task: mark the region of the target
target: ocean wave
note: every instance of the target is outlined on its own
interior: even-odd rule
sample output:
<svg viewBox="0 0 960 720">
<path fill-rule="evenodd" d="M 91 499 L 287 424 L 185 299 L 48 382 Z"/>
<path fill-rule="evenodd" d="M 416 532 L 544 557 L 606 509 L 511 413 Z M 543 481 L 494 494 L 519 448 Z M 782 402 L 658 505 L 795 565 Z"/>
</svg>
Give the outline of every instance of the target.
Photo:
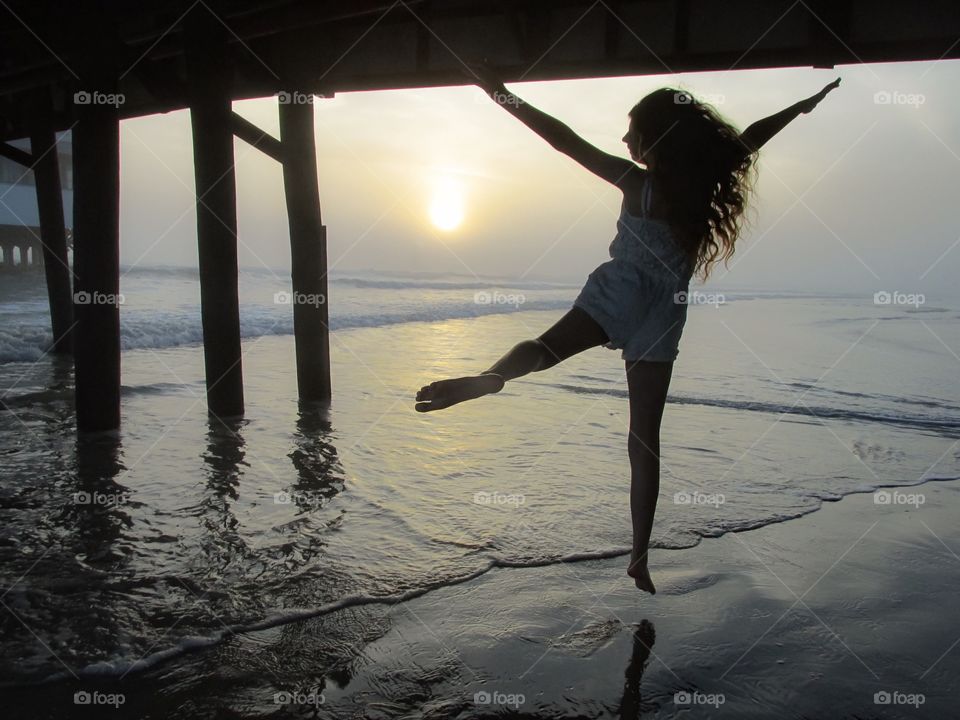
<svg viewBox="0 0 960 720">
<path fill-rule="evenodd" d="M 894 413 L 887 414 L 874 411 L 869 412 L 848 408 L 841 408 L 810 404 L 799 400 L 793 404 L 788 404 L 757 400 L 746 400 L 669 394 L 666 402 L 681 405 L 695 405 L 767 413 L 809 417 L 815 420 L 829 419 L 886 424 L 906 428 L 934 431 L 940 433 L 960 431 L 960 422 L 956 419 L 960 414 L 960 409 L 947 405 L 935 405 L 925 401 L 914 403 L 906 399 L 898 400 L 903 403 L 927 407 L 935 406 L 953 411 L 950 417 L 935 417 Z M 559 383 L 542 383 L 531 381 L 520 381 L 548 386 L 580 394 L 608 395 L 620 398 L 629 398 L 628 390 L 620 388 L 600 388 Z"/>
<path fill-rule="evenodd" d="M 348 315 L 332 318 L 330 326 L 333 331 L 365 327 L 378 327 L 396 324 L 450 320 L 526 311 L 560 310 L 571 307 L 572 299 L 527 300 L 519 305 L 497 303 L 425 304 L 422 308 L 405 312 Z M 199 309 L 195 313 L 134 311 L 121 314 L 121 346 L 124 351 L 140 349 L 162 349 L 201 344 L 203 340 Z M 49 329 L 32 324 L 16 324 L 0 330 L 0 364 L 19 362 L 36 362 L 44 356 L 52 341 L 52 334 Z M 241 338 L 248 339 L 266 336 L 293 335 L 293 313 L 279 310 L 275 312 L 264 311 L 260 305 L 241 306 Z"/>
<path fill-rule="evenodd" d="M 329 284 L 366 288 L 382 288 L 393 289 L 412 288 L 461 289 L 500 288 L 505 287 L 527 289 L 577 288 L 581 285 L 560 281 L 517 279 L 479 275 L 473 276 L 443 275 L 432 273 L 395 273 L 375 274 L 365 278 L 362 271 L 343 270 L 343 274 L 335 271 L 328 275 Z M 147 280 L 154 278 L 162 280 L 170 278 L 192 280 L 199 283 L 199 272 L 197 268 L 172 266 L 121 267 L 121 276 L 129 276 Z M 248 267 L 239 269 L 239 275 L 261 280 L 288 282 L 291 271 L 283 268 Z"/>
<path fill-rule="evenodd" d="M 513 280 L 491 281 L 481 279 L 462 281 L 428 280 L 420 279 L 373 279 L 349 277 L 331 277 L 329 283 L 333 284 L 361 288 L 400 289 L 479 290 L 511 289 L 524 290 L 576 289 L 581 285 L 552 282 Z"/>
<path fill-rule="evenodd" d="M 629 555 L 632 550 L 628 545 L 559 556 L 514 560 L 488 555 L 485 563 L 474 571 L 453 577 L 444 578 L 404 591 L 384 595 L 362 594 L 349 595 L 317 607 L 292 609 L 268 615 L 257 621 L 228 625 L 207 635 L 186 637 L 166 648 L 140 657 L 133 661 L 117 658 L 92 663 L 75 671 L 57 672 L 33 682 L 0 682 L 3 687 L 45 684 L 73 679 L 118 678 L 145 671 L 181 656 L 216 646 L 235 635 L 267 630 L 331 614 L 345 609 L 373 605 L 394 605 L 415 599 L 437 590 L 470 582 L 495 569 L 527 569 L 571 563 L 612 559 Z M 751 520 L 725 524 L 694 533 L 695 540 L 689 544 L 664 547 L 654 542 L 652 546 L 660 549 L 681 550 L 696 546 L 704 538 L 717 538 L 729 533 L 745 532 L 798 518 L 820 510 L 823 502 L 833 502 L 850 495 L 870 493 L 886 488 L 918 486 L 928 482 L 959 480 L 960 474 L 925 475 L 912 483 L 878 483 L 874 485 L 863 485 L 841 496 L 821 496 L 815 506 L 761 520 Z M 713 583 L 716 578 L 708 578 L 702 582 L 692 582 L 676 588 L 670 594 L 694 592 Z"/>
</svg>

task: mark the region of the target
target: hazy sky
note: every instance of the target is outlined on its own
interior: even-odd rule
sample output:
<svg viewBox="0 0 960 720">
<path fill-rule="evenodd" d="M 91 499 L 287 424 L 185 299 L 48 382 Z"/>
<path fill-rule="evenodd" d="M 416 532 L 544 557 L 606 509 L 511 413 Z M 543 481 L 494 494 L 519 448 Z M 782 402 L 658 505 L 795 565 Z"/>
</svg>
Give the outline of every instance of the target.
<svg viewBox="0 0 960 720">
<path fill-rule="evenodd" d="M 960 169 L 960 61 L 842 66 L 834 70 L 794 69 L 508 84 L 519 96 L 562 120 L 601 149 L 626 157 L 622 138 L 629 108 L 650 90 L 669 84 L 708 98 L 739 129 L 812 93 L 839 75 L 843 84 L 810 115 L 802 115 L 762 150 L 753 219 L 728 270 L 718 269 L 713 283 L 725 287 L 852 292 L 897 291 L 955 295 L 960 265 L 960 209 L 957 179 Z M 609 255 L 621 193 L 555 150 L 471 85 L 466 87 L 343 94 L 316 102 L 316 121 L 320 192 L 331 266 L 338 271 L 363 269 L 441 272 L 580 281 Z M 197 265 L 189 114 L 179 112 L 122 123 L 122 261 L 126 264 Z M 235 141 L 241 265 L 289 268 L 289 249 L 280 166 L 241 141 Z M 235 110 L 277 136 L 276 98 L 237 103 Z M 442 231 L 430 216 L 438 213 L 440 223 L 456 220 L 458 202 L 463 216 L 457 228 Z"/>
</svg>

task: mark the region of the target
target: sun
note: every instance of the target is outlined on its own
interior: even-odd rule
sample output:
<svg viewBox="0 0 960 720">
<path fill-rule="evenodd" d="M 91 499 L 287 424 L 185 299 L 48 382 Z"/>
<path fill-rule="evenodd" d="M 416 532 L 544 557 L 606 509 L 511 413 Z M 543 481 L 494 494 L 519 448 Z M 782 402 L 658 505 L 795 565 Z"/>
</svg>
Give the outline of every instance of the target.
<svg viewBox="0 0 960 720">
<path fill-rule="evenodd" d="M 464 194 L 461 185 L 454 179 L 447 177 L 443 177 L 436 182 L 431 199 L 429 209 L 430 220 L 436 228 L 445 231 L 452 231 L 461 225 L 464 217 Z"/>
</svg>

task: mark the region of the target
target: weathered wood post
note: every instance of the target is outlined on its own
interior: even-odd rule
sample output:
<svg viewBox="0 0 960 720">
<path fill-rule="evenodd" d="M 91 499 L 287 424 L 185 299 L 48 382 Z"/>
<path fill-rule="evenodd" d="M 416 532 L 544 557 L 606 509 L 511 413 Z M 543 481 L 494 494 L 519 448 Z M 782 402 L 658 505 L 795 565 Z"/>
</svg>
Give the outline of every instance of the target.
<svg viewBox="0 0 960 720">
<path fill-rule="evenodd" d="M 115 75 L 107 64 L 98 59 L 83 76 L 88 92 L 97 91 L 102 102 L 75 105 L 77 122 L 73 129 L 74 205 L 74 355 L 77 428 L 83 432 L 117 429 L 120 424 L 119 221 L 119 127 L 118 106 L 107 101 L 112 94 L 115 98 Z M 55 260 L 48 267 L 60 264 Z"/>
<path fill-rule="evenodd" d="M 185 27 L 186 55 L 194 154 L 202 320 L 208 412 L 219 417 L 240 416 L 244 411 L 238 293 L 237 227 L 231 95 L 230 90 L 232 74 L 227 45 L 226 29 L 202 4 L 190 11 Z"/>
<path fill-rule="evenodd" d="M 72 351 L 73 306 L 60 174 L 56 135 L 47 118 L 41 117 L 35 125 L 31 135 L 31 152 L 34 159 L 33 167 L 41 232 L 42 254 L 34 259 L 44 265 L 53 337 L 53 342 L 50 351 L 57 354 L 66 354 Z"/>
<path fill-rule="evenodd" d="M 325 401 L 331 399 L 326 234 L 326 228 L 322 225 L 317 172 L 312 95 L 301 93 L 281 93 L 279 111 L 281 139 L 283 150 L 283 174 L 291 250 L 294 328 L 299 399 L 310 401 Z"/>
</svg>

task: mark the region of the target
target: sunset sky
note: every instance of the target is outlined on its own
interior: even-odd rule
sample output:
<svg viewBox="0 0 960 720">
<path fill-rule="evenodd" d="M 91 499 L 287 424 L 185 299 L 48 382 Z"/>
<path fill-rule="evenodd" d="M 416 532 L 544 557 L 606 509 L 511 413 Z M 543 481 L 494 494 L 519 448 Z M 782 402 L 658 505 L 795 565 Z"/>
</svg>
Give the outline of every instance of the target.
<svg viewBox="0 0 960 720">
<path fill-rule="evenodd" d="M 815 92 L 838 75 L 843 83 L 813 114 L 801 116 L 762 150 L 754 217 L 728 270 L 718 269 L 712 283 L 720 287 L 857 293 L 883 290 L 953 295 L 960 270 L 960 206 L 957 202 L 960 149 L 960 62 L 948 61 L 758 71 L 507 84 L 519 96 L 562 120 L 601 149 L 627 157 L 622 138 L 631 106 L 650 90 L 669 84 L 709 99 L 738 129 Z M 330 265 L 336 273 L 362 270 L 413 271 L 580 282 L 605 258 L 619 209 L 620 193 L 555 151 L 472 85 L 463 87 L 345 94 L 316 101 L 317 150 L 323 220 L 328 229 Z M 189 113 L 179 112 L 122 123 L 122 262 L 128 265 L 195 265 L 197 258 Z M 253 267 L 289 268 L 289 251 L 280 166 L 238 140 L 236 150 L 241 265 Z M 234 109 L 266 130 L 278 135 L 276 98 L 237 103 Z"/>
</svg>

